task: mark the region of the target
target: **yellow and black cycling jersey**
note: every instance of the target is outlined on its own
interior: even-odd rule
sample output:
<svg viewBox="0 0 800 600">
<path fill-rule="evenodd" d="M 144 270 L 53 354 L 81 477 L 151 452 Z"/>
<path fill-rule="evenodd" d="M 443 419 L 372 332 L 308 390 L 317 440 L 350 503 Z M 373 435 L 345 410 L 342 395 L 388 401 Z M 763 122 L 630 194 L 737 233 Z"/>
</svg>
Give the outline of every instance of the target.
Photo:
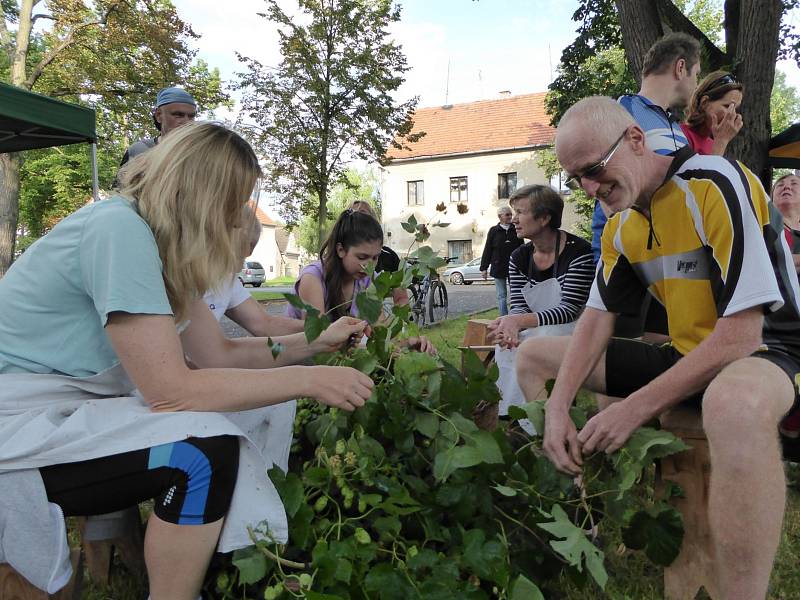
<svg viewBox="0 0 800 600">
<path fill-rule="evenodd" d="M 764 343 L 800 358 L 800 291 L 791 256 L 782 231 L 782 219 L 768 197 L 759 179 L 743 164 L 715 156 L 699 156 L 686 147 L 676 153 L 664 182 L 652 196 L 649 216 L 636 208 L 627 209 L 610 218 L 602 235 L 602 257 L 587 305 L 596 309 L 625 314 L 637 314 L 648 291 L 665 307 L 673 346 L 684 356 L 712 332 L 718 319 L 755 306 L 763 306 L 765 311 Z"/>
</svg>

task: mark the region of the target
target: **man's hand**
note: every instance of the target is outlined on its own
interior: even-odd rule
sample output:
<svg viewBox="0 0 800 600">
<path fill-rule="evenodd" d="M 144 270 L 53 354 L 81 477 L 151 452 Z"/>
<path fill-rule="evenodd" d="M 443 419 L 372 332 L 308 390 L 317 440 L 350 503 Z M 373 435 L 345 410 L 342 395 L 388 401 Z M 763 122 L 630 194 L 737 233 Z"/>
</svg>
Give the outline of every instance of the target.
<svg viewBox="0 0 800 600">
<path fill-rule="evenodd" d="M 368 325 L 367 321 L 358 319 L 353 317 L 341 317 L 320 334 L 316 341 L 318 345 L 316 349 L 320 352 L 333 352 L 353 339 L 357 341 L 366 333 Z"/>
<path fill-rule="evenodd" d="M 572 475 L 580 474 L 582 466 L 582 460 L 576 427 L 567 411 L 553 407 L 547 403 L 545 413 L 545 421 L 543 449 L 549 459 L 559 471 Z"/>
<path fill-rule="evenodd" d="M 363 405 L 370 397 L 374 383 L 370 377 L 351 367 L 312 366 L 313 373 L 308 383 L 309 389 L 308 395 L 323 404 L 351 411 Z"/>
<path fill-rule="evenodd" d="M 488 271 L 486 270 L 482 270 L 481 273 L 483 279 L 486 280 L 488 279 Z"/>
<path fill-rule="evenodd" d="M 488 334 L 488 341 L 495 343 L 504 348 L 516 348 L 519 344 L 519 332 L 521 328 L 518 323 L 518 315 L 505 315 L 494 320 L 487 326 Z"/>
<path fill-rule="evenodd" d="M 648 419 L 639 412 L 633 404 L 623 400 L 610 405 L 589 420 L 581 431 L 577 438 L 585 455 L 598 451 L 603 451 L 610 455 L 625 444 L 635 430 Z"/>
</svg>

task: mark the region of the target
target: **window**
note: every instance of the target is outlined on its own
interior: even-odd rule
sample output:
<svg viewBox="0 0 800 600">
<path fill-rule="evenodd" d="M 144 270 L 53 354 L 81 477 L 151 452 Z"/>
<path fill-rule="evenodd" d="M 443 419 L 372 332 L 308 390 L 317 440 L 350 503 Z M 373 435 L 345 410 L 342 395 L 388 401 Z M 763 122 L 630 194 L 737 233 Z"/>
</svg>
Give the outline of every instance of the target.
<svg viewBox="0 0 800 600">
<path fill-rule="evenodd" d="M 472 240 L 448 240 L 448 256 L 459 259 L 454 264 L 466 263 L 473 260 Z"/>
<path fill-rule="evenodd" d="M 517 175 L 515 171 L 511 173 L 502 173 L 498 174 L 498 199 L 507 199 L 515 192 L 517 185 Z"/>
<path fill-rule="evenodd" d="M 424 205 L 424 188 L 423 181 L 419 180 L 420 181 L 407 181 L 407 200 L 409 206 L 418 205 Z"/>
<path fill-rule="evenodd" d="M 468 185 L 466 176 L 459 177 L 450 177 L 450 202 L 464 203 L 468 201 Z"/>
</svg>

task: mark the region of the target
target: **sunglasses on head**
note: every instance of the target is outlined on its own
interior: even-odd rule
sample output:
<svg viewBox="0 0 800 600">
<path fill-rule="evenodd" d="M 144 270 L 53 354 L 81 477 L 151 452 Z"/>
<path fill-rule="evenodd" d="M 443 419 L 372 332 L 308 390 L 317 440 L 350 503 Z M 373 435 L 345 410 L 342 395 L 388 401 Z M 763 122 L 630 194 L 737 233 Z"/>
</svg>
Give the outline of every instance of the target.
<svg viewBox="0 0 800 600">
<path fill-rule="evenodd" d="M 740 83 L 737 80 L 733 74 L 727 74 L 720 77 L 715 80 L 708 86 L 707 91 L 725 85 L 736 85 Z"/>
</svg>

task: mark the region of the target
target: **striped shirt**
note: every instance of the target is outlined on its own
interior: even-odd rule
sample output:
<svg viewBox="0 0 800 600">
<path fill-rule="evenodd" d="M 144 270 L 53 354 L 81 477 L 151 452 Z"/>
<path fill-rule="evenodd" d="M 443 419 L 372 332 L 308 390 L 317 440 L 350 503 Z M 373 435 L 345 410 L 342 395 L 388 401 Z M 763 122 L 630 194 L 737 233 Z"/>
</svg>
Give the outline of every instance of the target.
<svg viewBox="0 0 800 600">
<path fill-rule="evenodd" d="M 558 271 L 555 275 L 561 287 L 562 295 L 561 303 L 554 308 L 536 312 L 540 326 L 565 324 L 576 320 L 587 300 L 594 276 L 595 270 L 591 247 L 589 243 L 573 234 L 562 231 L 562 235 L 566 235 L 567 240 L 565 246 L 558 259 Z M 533 246 L 531 241 L 513 251 L 509 263 L 509 300 L 510 314 L 523 314 L 532 312 L 523 297 L 522 290 L 526 283 L 535 285 L 553 277 L 553 267 L 540 271 L 532 262 Z"/>
<path fill-rule="evenodd" d="M 587 306 L 598 309 L 623 314 L 637 314 L 648 290 L 666 309 L 673 347 L 685 356 L 712 332 L 717 320 L 760 305 L 764 311 L 763 341 L 766 346 L 800 358 L 800 289 L 788 246 L 782 232 L 782 218 L 770 201 L 758 178 L 744 165 L 715 156 L 699 156 L 687 147 L 676 153 L 664 184 L 652 195 L 649 218 L 633 207 L 610 218 L 602 236 L 602 258 Z"/>
<path fill-rule="evenodd" d="M 672 120 L 671 115 L 660 106 L 655 104 L 646 97 L 636 94 L 622 96 L 617 100 L 631 115 L 645 134 L 647 147 L 659 154 L 668 155 L 688 144 L 688 140 L 679 123 Z"/>
</svg>

